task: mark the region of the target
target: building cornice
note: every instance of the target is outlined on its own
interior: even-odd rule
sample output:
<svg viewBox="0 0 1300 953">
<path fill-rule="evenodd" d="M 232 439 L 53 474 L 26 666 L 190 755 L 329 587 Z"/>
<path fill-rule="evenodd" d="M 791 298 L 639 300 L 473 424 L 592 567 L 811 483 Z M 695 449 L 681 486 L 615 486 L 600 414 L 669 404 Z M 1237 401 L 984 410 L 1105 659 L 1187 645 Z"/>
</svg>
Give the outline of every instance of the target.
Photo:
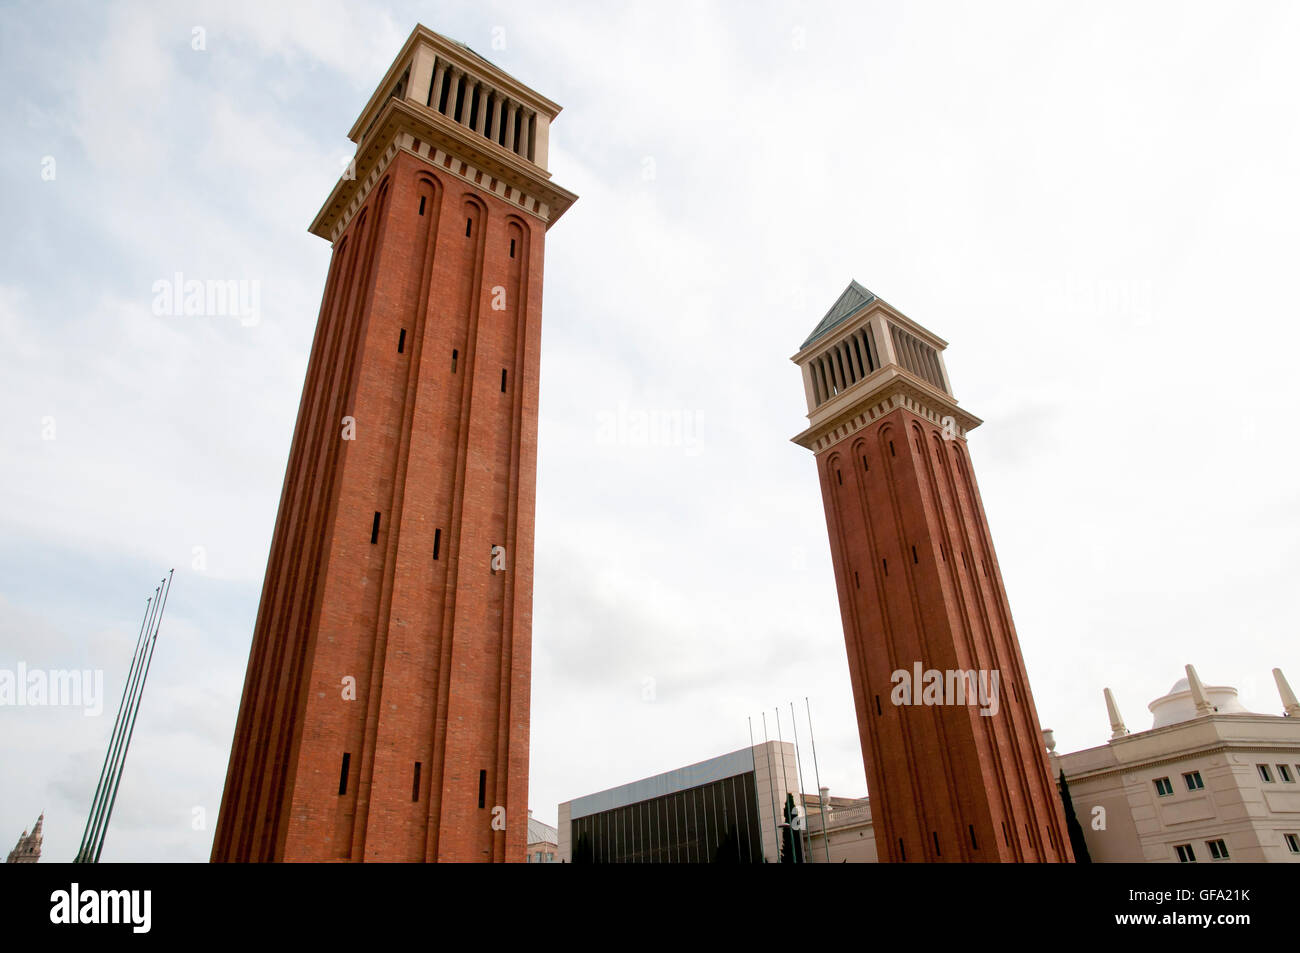
<svg viewBox="0 0 1300 953">
<path fill-rule="evenodd" d="M 437 169 L 444 170 L 518 205 L 520 209 L 541 220 L 548 229 L 576 200 L 577 195 L 552 183 L 548 173 L 489 140 L 467 135 L 463 126 L 432 110 L 397 98 L 388 101 L 364 147 L 358 150 L 351 173 L 340 178 L 308 230 L 332 243 L 340 237 L 399 148 L 431 161 Z"/>
<path fill-rule="evenodd" d="M 875 420 L 902 407 L 961 438 L 982 423 L 981 419 L 961 409 L 953 399 L 898 365 L 889 364 L 852 385 L 818 408 L 810 417 L 811 426 L 791 440 L 816 454 L 871 424 Z"/>
</svg>

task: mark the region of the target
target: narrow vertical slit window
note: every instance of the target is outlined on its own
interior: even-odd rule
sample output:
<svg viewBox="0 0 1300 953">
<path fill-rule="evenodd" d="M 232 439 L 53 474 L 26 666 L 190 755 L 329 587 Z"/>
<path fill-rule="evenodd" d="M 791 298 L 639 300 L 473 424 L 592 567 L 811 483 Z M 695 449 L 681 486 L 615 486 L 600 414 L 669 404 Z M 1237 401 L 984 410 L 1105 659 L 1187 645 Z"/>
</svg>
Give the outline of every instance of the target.
<svg viewBox="0 0 1300 953">
<path fill-rule="evenodd" d="M 426 196 L 421 196 L 420 198 L 418 214 L 422 216 L 425 214 Z"/>
<path fill-rule="evenodd" d="M 842 472 L 837 469 L 836 473 L 837 477 L 837 481 L 840 486 L 843 482 L 842 477 Z"/>
<path fill-rule="evenodd" d="M 904 843 L 901 837 L 899 839 L 900 859 L 905 862 L 906 860 L 906 853 Z"/>
<path fill-rule="evenodd" d="M 932 831 L 932 836 L 934 844 L 936 856 L 941 856 L 941 852 L 939 843 L 936 831 Z"/>
<path fill-rule="evenodd" d="M 435 535 L 433 547 L 433 559 L 435 560 L 439 559 L 440 549 L 440 541 L 441 531 L 440 528 L 435 529 Z"/>
<path fill-rule="evenodd" d="M 914 564 L 918 564 L 919 562 L 917 551 L 915 545 L 911 545 L 911 551 L 912 555 Z"/>
<path fill-rule="evenodd" d="M 864 471 L 869 471 L 869 466 L 867 458 L 865 454 L 861 457 Z"/>
<path fill-rule="evenodd" d="M 372 531 L 370 540 L 371 544 L 377 544 L 381 515 L 377 510 L 374 514 L 372 525 Z"/>
<path fill-rule="evenodd" d="M 972 849 L 978 850 L 978 845 L 973 825 L 968 825 L 968 827 Z"/>
<path fill-rule="evenodd" d="M 406 331 L 404 328 L 400 330 L 397 349 L 398 353 L 404 353 L 404 344 L 406 335 Z"/>
<path fill-rule="evenodd" d="M 855 586 L 856 588 L 860 588 L 860 581 L 858 572 L 854 570 Z"/>
<path fill-rule="evenodd" d="M 889 441 L 889 445 L 891 457 L 896 455 L 894 445 L 892 440 Z"/>
<path fill-rule="evenodd" d="M 421 766 L 421 762 L 415 762 L 414 766 L 412 790 L 412 802 L 419 802 Z"/>
<path fill-rule="evenodd" d="M 456 372 L 458 356 L 458 350 L 454 349 L 453 348 L 452 355 L 451 369 L 454 374 Z"/>
<path fill-rule="evenodd" d="M 347 786 L 349 771 L 350 757 L 350 753 L 344 753 L 342 757 L 338 794 L 343 797 L 347 792 Z"/>
<path fill-rule="evenodd" d="M 882 567 L 884 573 L 887 577 L 888 573 L 887 558 L 882 558 Z"/>
<path fill-rule="evenodd" d="M 479 774 L 478 797 L 478 808 L 483 809 L 486 805 L 486 794 L 487 774 L 486 770 L 480 770 Z"/>
<path fill-rule="evenodd" d="M 504 393 L 506 392 L 507 379 L 507 372 L 504 368 L 501 373 L 501 392 Z"/>
<path fill-rule="evenodd" d="M 509 254 L 511 258 L 515 258 L 516 254 L 516 239 L 512 238 L 510 240 L 510 249 Z"/>
<path fill-rule="evenodd" d="M 467 218 L 465 233 L 466 237 L 471 237 L 472 231 L 472 218 Z"/>
<path fill-rule="evenodd" d="M 875 703 L 877 711 L 877 716 L 882 715 L 882 707 L 881 707 L 879 695 L 877 694 L 875 697 Z"/>
</svg>

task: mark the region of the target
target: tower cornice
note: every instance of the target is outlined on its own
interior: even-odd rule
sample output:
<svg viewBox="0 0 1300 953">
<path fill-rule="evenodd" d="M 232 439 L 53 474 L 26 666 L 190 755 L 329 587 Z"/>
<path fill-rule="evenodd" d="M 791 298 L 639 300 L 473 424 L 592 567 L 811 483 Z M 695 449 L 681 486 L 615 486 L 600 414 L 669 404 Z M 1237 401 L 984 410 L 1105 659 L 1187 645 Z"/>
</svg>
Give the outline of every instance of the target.
<svg viewBox="0 0 1300 953">
<path fill-rule="evenodd" d="M 528 213 L 542 220 L 548 228 L 578 197 L 550 181 L 549 173 L 489 140 L 468 134 L 462 125 L 429 108 L 393 97 L 378 115 L 376 125 L 355 157 L 353 167 L 338 181 L 308 231 L 334 243 L 360 207 L 398 149 L 404 148 L 472 183 L 506 197 Z"/>
<path fill-rule="evenodd" d="M 810 427 L 793 438 L 792 442 L 818 453 L 899 408 L 904 408 L 952 433 L 953 437 L 965 437 L 966 433 L 983 423 L 981 419 L 959 408 L 955 400 L 899 366 L 887 365 L 817 408 L 810 416 Z"/>
</svg>

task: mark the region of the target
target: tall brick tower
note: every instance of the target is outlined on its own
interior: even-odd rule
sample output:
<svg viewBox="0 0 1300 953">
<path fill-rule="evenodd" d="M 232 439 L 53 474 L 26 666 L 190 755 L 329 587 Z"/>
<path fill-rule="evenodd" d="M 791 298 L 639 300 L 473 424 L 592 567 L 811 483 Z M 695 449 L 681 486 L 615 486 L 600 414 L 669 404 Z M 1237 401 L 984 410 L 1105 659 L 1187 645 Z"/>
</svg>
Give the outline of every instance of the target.
<svg viewBox="0 0 1300 953">
<path fill-rule="evenodd" d="M 543 248 L 546 229 L 576 200 L 546 172 L 549 127 L 560 108 L 461 45 L 418 25 L 348 135 L 357 145 L 355 164 L 336 186 L 309 230 L 332 243 L 332 257 L 286 472 L 212 852 L 213 861 L 523 861 L 527 829 L 533 556 Z"/>
<path fill-rule="evenodd" d="M 1046 752 L 991 538 L 967 451 L 965 434 L 982 422 L 956 406 L 941 355 L 946 343 L 852 281 L 792 359 L 803 373 L 811 426 L 793 440 L 815 453 L 825 509 L 879 856 L 882 861 L 1072 861 L 1060 800 L 1048 772 Z"/>
</svg>

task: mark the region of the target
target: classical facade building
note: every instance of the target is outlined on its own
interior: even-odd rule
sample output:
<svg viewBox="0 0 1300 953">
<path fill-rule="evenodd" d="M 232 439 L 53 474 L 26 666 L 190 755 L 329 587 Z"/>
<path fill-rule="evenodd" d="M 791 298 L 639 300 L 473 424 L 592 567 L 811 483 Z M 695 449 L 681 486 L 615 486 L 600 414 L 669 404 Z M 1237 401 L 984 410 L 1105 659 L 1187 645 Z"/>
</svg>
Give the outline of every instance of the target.
<svg viewBox="0 0 1300 953">
<path fill-rule="evenodd" d="M 943 362 L 944 341 L 852 281 L 791 359 L 802 369 L 810 426 L 794 440 L 814 453 L 823 497 L 879 856 L 881 861 L 1070 861 L 1061 805 L 1048 769 L 1032 694 L 967 447 L 966 434 L 981 422 L 956 404 Z"/>
<path fill-rule="evenodd" d="M 543 259 L 545 232 L 575 200 L 547 172 L 549 128 L 560 108 L 466 47 L 418 25 L 349 132 L 357 154 L 309 229 L 332 245 L 332 255 L 277 517 L 212 853 L 213 861 L 523 861 L 527 835 L 534 513 Z"/>
<path fill-rule="evenodd" d="M 43 812 L 30 832 L 24 831 L 13 850 L 8 854 L 7 863 L 37 863 L 40 858 L 43 840 Z"/>
<path fill-rule="evenodd" d="M 1046 733 L 1054 774 L 1062 771 L 1093 862 L 1300 862 L 1300 705 L 1279 668 L 1273 671 L 1283 706 L 1280 716 L 1247 712 L 1238 700 L 1236 688 L 1204 685 L 1190 664 L 1183 679 L 1148 706 L 1154 720 L 1148 730 L 1129 732 L 1109 688 L 1104 693 L 1111 725 L 1111 738 L 1107 744 L 1058 756 L 1052 732 Z"/>
<path fill-rule="evenodd" d="M 807 857 L 811 863 L 872 863 L 878 860 L 869 798 L 854 798 L 832 797 L 827 788 L 822 788 L 818 795 L 804 795 L 803 800 L 806 815 L 804 823 L 808 842 Z"/>
</svg>

